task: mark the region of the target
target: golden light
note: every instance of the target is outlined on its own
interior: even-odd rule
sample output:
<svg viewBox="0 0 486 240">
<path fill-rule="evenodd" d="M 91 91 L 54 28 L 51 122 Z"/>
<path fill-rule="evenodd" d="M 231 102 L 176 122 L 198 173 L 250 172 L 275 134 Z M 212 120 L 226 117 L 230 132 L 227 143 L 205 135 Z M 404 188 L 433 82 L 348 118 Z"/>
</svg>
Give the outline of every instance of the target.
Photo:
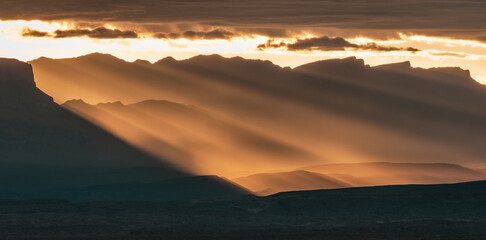
<svg viewBox="0 0 486 240">
<path fill-rule="evenodd" d="M 381 45 L 404 48 L 413 47 L 422 50 L 415 53 L 404 51 L 382 52 L 376 52 L 368 50 L 346 49 L 346 51 L 305 51 L 299 52 L 289 51 L 284 48 L 266 49 L 262 51 L 256 48 L 259 44 L 263 44 L 270 40 L 269 37 L 253 34 L 240 36 L 225 40 L 154 39 L 150 33 L 139 33 L 139 39 L 93 39 L 82 37 L 56 39 L 47 37 L 41 38 L 21 36 L 22 31 L 27 28 L 47 32 L 52 32 L 59 29 L 63 30 L 77 28 L 74 22 L 48 22 L 35 20 L 37 21 L 0 21 L 0 53 L 2 57 L 16 58 L 25 61 L 33 60 L 42 56 L 54 58 L 63 58 L 74 57 L 95 52 L 108 53 L 128 61 L 143 59 L 153 62 L 168 56 L 178 59 L 184 59 L 203 54 L 219 54 L 226 57 L 240 56 L 245 58 L 269 60 L 280 66 L 288 66 L 293 67 L 314 61 L 333 58 L 340 58 L 354 56 L 364 59 L 367 64 L 376 65 L 402 61 L 411 61 L 413 66 L 426 68 L 433 67 L 456 66 L 470 70 L 473 77 L 479 82 L 486 83 L 486 70 L 484 66 L 486 62 L 486 44 L 478 41 L 427 36 L 421 35 L 407 35 L 399 32 L 400 39 L 380 40 L 364 37 L 345 39 L 356 44 L 376 43 Z M 283 42 L 291 43 L 299 39 L 318 37 L 309 33 L 303 33 L 291 38 L 282 38 L 270 39 L 276 42 Z M 105 25 L 106 28 L 115 29 L 114 25 Z"/>
</svg>

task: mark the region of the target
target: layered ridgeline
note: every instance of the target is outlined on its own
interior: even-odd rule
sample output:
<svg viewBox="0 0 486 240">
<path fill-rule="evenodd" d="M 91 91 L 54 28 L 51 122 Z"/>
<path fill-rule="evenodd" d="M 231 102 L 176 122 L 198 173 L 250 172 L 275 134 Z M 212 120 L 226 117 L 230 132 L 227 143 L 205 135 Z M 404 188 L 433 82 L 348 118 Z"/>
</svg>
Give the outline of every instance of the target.
<svg viewBox="0 0 486 240">
<path fill-rule="evenodd" d="M 237 168 L 244 167 L 247 162 L 244 158 L 252 159 L 256 157 L 274 157 L 271 151 L 265 152 L 259 145 L 269 146 L 273 144 L 273 149 L 280 148 L 285 150 L 287 146 L 274 142 L 262 135 L 236 124 L 228 122 L 201 108 L 165 101 L 150 100 L 132 104 L 125 105 L 120 102 L 107 103 L 91 105 L 81 100 L 71 100 L 62 105 L 122 138 L 143 150 L 161 158 L 169 158 L 176 164 L 189 166 L 193 169 L 201 169 L 210 168 L 219 169 L 226 164 L 231 163 Z M 486 173 L 466 168 L 456 164 L 397 163 L 373 162 L 374 163 L 330 164 L 306 166 L 296 170 L 285 172 L 273 172 L 262 173 L 231 179 L 236 183 L 245 187 L 260 195 L 266 195 L 284 191 L 308 190 L 381 185 L 412 184 L 428 184 L 462 182 L 486 179 Z M 244 153 L 235 156 L 231 154 L 242 150 L 247 149 Z M 223 161 L 226 155 L 232 158 Z M 280 167 L 276 163 L 274 168 Z"/>
<path fill-rule="evenodd" d="M 179 167 L 199 173 L 219 174 L 224 170 L 238 171 L 238 169 L 247 169 L 250 162 L 258 162 L 258 166 L 269 169 L 279 167 L 279 159 L 289 159 L 306 156 L 306 152 L 298 149 L 291 145 L 244 125 L 226 118 L 215 113 L 192 105 L 187 105 L 161 100 L 151 100 L 125 105 L 120 102 L 105 103 L 94 105 L 88 104 L 82 100 L 72 100 L 65 102 L 62 106 L 108 130 L 133 145 L 163 159 L 167 159 Z"/>
<path fill-rule="evenodd" d="M 325 189 L 369 186 L 386 185 L 423 184 L 452 183 L 474 181 L 486 179 L 486 173 L 480 170 L 475 170 L 467 168 L 454 164 L 428 163 L 399 163 L 372 162 L 368 163 L 328 164 L 303 167 L 293 171 L 285 172 L 253 174 L 248 176 L 232 179 L 232 181 L 246 187 L 259 195 L 267 195 L 279 192 L 286 191 Z"/>
<path fill-rule="evenodd" d="M 0 198 L 19 199 L 42 198 L 62 198 L 70 200 L 156 200 L 190 199 L 235 196 L 247 193 L 238 187 L 214 176 L 195 177 L 167 164 L 159 158 L 155 158 L 131 146 L 107 132 L 56 104 L 52 98 L 37 88 L 33 78 L 32 67 L 28 64 L 12 59 L 0 59 Z"/>
<path fill-rule="evenodd" d="M 280 67 L 266 61 L 225 58 L 216 55 L 196 57 L 182 61 L 166 58 L 152 64 L 146 61 L 127 62 L 106 54 L 92 54 L 72 59 L 55 59 L 41 58 L 31 62 L 40 87 L 61 103 L 71 99 L 81 99 L 90 104 L 121 101 L 129 106 L 131 114 L 116 110 L 114 117 L 124 120 L 119 127 L 101 121 L 94 115 L 85 116 L 119 136 L 133 136 L 134 142 L 147 147 L 151 153 L 161 152 L 156 148 L 171 150 L 159 155 L 188 169 L 200 173 L 216 173 L 231 177 L 239 177 L 258 172 L 285 172 L 311 165 L 350 162 L 363 162 L 448 163 L 481 168 L 484 164 L 486 133 L 486 89 L 469 76 L 469 72 L 458 68 L 438 68 L 428 69 L 412 68 L 408 62 L 372 67 L 364 64 L 363 60 L 352 58 L 321 61 L 308 64 L 293 69 Z M 168 100 L 189 113 L 177 113 L 143 109 L 130 104 L 149 100 Z M 147 122 L 147 118 L 137 119 L 147 115 L 157 120 L 157 124 Z M 73 104 L 66 104 L 71 110 L 80 112 L 80 108 L 72 108 Z M 112 108 L 96 106 L 114 114 Z M 161 108 L 150 102 L 150 109 Z M 134 109 L 141 113 L 133 115 Z M 134 130 L 129 134 L 122 131 Z"/>
</svg>

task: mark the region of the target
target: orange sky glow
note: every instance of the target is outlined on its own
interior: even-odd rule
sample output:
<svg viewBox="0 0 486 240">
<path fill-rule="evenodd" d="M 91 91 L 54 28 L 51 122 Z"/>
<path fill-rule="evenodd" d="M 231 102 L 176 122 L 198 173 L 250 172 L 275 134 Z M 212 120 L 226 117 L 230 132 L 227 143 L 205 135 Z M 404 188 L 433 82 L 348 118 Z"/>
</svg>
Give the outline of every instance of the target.
<svg viewBox="0 0 486 240">
<path fill-rule="evenodd" d="M 27 21 L 20 20 L 16 21 L 0 21 L 0 56 L 5 57 L 16 58 L 21 60 L 28 61 L 44 56 L 52 58 L 63 58 L 74 57 L 95 52 L 108 53 L 128 61 L 143 59 L 153 62 L 168 56 L 178 59 L 184 59 L 203 54 L 219 54 L 226 57 L 241 56 L 245 58 L 269 60 L 278 65 L 283 66 L 295 67 L 310 62 L 326 59 L 354 56 L 364 59 L 366 63 L 373 66 L 393 62 L 410 61 L 412 66 L 425 68 L 436 67 L 455 66 L 470 70 L 472 77 L 482 84 L 486 83 L 486 69 L 482 66 L 486 65 L 486 44 L 478 41 L 429 36 L 398 33 L 399 38 L 387 40 L 377 40 L 365 37 L 345 38 L 350 42 L 356 44 L 374 43 L 382 45 L 402 48 L 411 47 L 421 50 L 417 52 L 398 51 L 382 52 L 347 48 L 342 51 L 289 51 L 284 48 L 276 48 L 260 50 L 256 46 L 266 43 L 270 38 L 266 36 L 255 34 L 240 35 L 227 39 L 202 40 L 176 39 L 157 39 L 149 34 L 140 33 L 138 38 L 132 39 L 93 39 L 85 37 L 62 38 L 36 37 L 24 37 L 21 33 L 27 29 L 34 29 L 39 31 L 52 32 L 56 30 L 72 28 L 75 24 L 71 22 L 61 22 Z M 292 37 L 271 39 L 277 42 L 281 41 L 291 43 L 304 38 L 319 37 L 310 33 L 301 33 Z M 114 26 L 105 25 L 106 29 Z"/>
</svg>

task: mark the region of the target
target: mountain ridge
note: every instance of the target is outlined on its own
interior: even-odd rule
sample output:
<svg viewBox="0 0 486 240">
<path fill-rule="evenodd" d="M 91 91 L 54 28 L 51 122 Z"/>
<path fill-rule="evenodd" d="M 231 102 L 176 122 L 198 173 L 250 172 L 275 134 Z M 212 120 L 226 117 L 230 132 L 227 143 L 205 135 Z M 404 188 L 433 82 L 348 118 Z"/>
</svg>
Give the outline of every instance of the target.
<svg viewBox="0 0 486 240">
<path fill-rule="evenodd" d="M 135 63 L 143 65 L 154 65 L 166 63 L 199 61 L 203 62 L 209 60 L 229 60 L 241 62 L 244 61 L 269 64 L 270 62 L 272 66 L 277 66 L 282 69 L 288 69 L 288 67 L 276 65 L 269 60 L 249 59 L 238 56 L 232 57 L 225 57 L 219 54 L 214 54 L 206 55 L 202 54 L 179 60 L 176 59 L 171 56 L 168 56 L 155 61 L 153 63 L 144 59 L 136 59 L 135 61 L 131 62 L 107 53 L 95 52 L 75 57 L 59 58 L 51 58 L 43 56 L 29 61 L 27 62 L 34 62 L 56 60 L 90 59 L 97 59 L 102 58 L 125 62 L 126 63 Z M 290 69 L 294 70 L 307 67 L 313 65 L 328 64 L 353 63 L 358 66 L 381 69 L 398 70 L 417 69 L 447 71 L 453 72 L 455 71 L 461 76 L 471 77 L 469 70 L 458 67 L 432 67 L 428 68 L 414 67 L 413 68 L 410 61 L 396 62 L 381 64 L 374 66 L 372 66 L 365 64 L 364 60 L 353 56 L 350 57 L 321 60 L 316 61 L 299 65 Z M 479 84 L 479 82 L 475 81 Z"/>
<path fill-rule="evenodd" d="M 213 117 L 242 127 L 282 143 L 295 154 L 290 157 L 279 159 L 277 154 L 261 159 L 269 159 L 244 165 L 240 164 L 227 168 L 237 168 L 244 172 L 258 172 L 262 169 L 271 170 L 274 163 L 282 164 L 278 169 L 293 169 L 307 165 L 342 161 L 363 162 L 376 161 L 399 162 L 442 162 L 466 165 L 479 165 L 484 164 L 486 126 L 485 128 L 486 87 L 479 84 L 468 84 L 472 81 L 465 71 L 457 69 L 424 69 L 409 67 L 408 63 L 397 63 L 406 71 L 401 71 L 369 66 L 357 58 L 326 60 L 292 69 L 284 68 L 259 60 L 246 60 L 242 58 L 228 58 L 212 55 L 180 60 L 171 59 L 168 64 L 142 64 L 108 60 L 104 62 L 97 61 L 53 60 L 47 64 L 33 61 L 33 66 L 43 90 L 53 93 L 54 99 L 79 98 L 91 104 L 120 101 L 124 103 L 133 103 L 153 99 L 164 99 L 185 105 L 192 105 L 212 113 Z M 282 152 L 280 148 L 252 139 L 252 143 L 259 145 L 262 152 Z M 249 152 L 243 149 L 219 154 L 218 159 L 231 159 Z M 190 122 L 198 120 L 182 117 L 184 121 Z M 54 75 L 50 73 L 59 68 L 63 69 Z M 225 135 L 220 144 L 227 143 Z M 189 158 L 180 161 L 193 161 Z M 61 84 L 64 90 L 59 91 Z"/>
<path fill-rule="evenodd" d="M 22 199 L 45 198 L 55 198 L 66 194 L 73 189 L 108 184 L 124 184 L 131 181 L 142 181 L 144 186 L 153 182 L 171 179 L 172 183 L 163 185 L 159 188 L 147 187 L 144 191 L 134 188 L 126 191 L 121 196 L 107 188 L 97 192 L 91 191 L 72 192 L 65 198 L 73 201 L 100 200 L 107 197 L 111 200 L 128 200 L 131 196 L 144 195 L 153 196 L 154 198 L 147 197 L 142 199 L 160 201 L 178 199 L 191 199 L 204 197 L 237 196 L 246 194 L 246 190 L 226 182 L 220 178 L 199 178 L 200 182 L 193 179 L 191 188 L 177 190 L 177 181 L 183 181 L 184 177 L 191 179 L 193 175 L 167 163 L 164 159 L 155 157 L 142 151 L 56 104 L 51 97 L 44 93 L 36 87 L 31 65 L 13 59 L 0 59 L 0 192 L 0 198 Z M 199 191 L 197 185 L 211 187 L 215 192 Z M 76 100 L 76 104 L 87 104 L 80 100 Z M 86 198 L 91 194 L 91 198 Z"/>
</svg>

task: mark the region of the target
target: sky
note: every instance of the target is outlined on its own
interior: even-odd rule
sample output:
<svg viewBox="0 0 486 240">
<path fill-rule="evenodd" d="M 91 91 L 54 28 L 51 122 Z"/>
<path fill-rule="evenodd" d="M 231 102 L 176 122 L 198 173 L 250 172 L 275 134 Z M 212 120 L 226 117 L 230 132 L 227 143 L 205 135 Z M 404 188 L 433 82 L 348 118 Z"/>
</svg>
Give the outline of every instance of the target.
<svg viewBox="0 0 486 240">
<path fill-rule="evenodd" d="M 69 0 L 65 1 L 3 0 L 0 4 L 0 56 L 28 61 L 44 56 L 54 58 L 68 58 L 95 52 L 108 53 L 129 61 L 145 59 L 153 62 L 168 56 L 183 59 L 202 54 L 219 54 L 227 57 L 240 56 L 247 58 L 269 60 L 281 66 L 295 67 L 305 63 L 326 59 L 353 56 L 364 59 L 367 64 L 376 65 L 393 62 L 410 61 L 412 66 L 425 68 L 449 66 L 455 66 L 470 70 L 472 76 L 479 82 L 486 83 L 486 24 L 486 2 L 470 0 L 421 1 L 417 0 L 404 1 L 388 0 L 360 1 L 304 0 L 300 1 L 276 0 L 225 1 L 221 0 L 183 1 L 157 0 L 123 1 L 96 0 L 80 1 Z"/>
</svg>

